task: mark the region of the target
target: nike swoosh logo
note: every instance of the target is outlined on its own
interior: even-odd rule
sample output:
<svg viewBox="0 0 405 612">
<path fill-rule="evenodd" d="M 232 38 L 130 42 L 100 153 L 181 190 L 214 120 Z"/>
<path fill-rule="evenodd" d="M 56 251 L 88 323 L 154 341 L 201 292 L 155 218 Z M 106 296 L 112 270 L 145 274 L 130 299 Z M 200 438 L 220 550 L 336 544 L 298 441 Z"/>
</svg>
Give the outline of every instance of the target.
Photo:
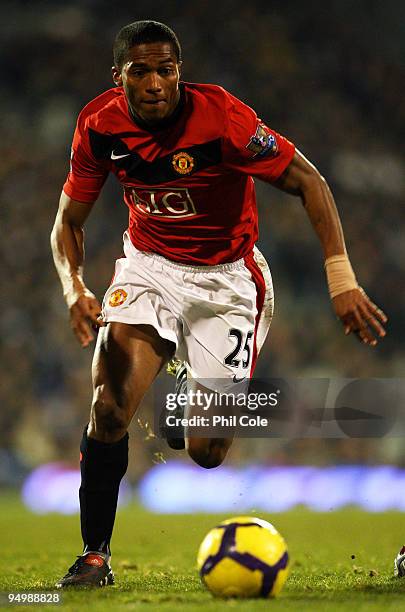
<svg viewBox="0 0 405 612">
<path fill-rule="evenodd" d="M 113 151 L 111 154 L 111 159 L 114 160 L 120 159 L 126 157 L 130 155 L 130 153 L 121 155 L 116 155 Z"/>
<path fill-rule="evenodd" d="M 234 375 L 233 378 L 233 382 L 235 383 L 239 383 L 246 379 L 246 376 L 245 376 L 241 378 L 240 379 L 235 376 L 237 375 Z"/>
</svg>

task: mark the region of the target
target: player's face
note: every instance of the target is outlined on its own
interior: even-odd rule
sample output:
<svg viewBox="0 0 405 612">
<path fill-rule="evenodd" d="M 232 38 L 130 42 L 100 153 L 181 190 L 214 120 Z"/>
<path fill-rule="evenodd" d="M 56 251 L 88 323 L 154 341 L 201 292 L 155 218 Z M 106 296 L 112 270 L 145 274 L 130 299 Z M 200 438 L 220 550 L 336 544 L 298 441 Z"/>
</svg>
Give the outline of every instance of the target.
<svg viewBox="0 0 405 612">
<path fill-rule="evenodd" d="M 133 111 L 146 122 L 152 125 L 156 124 L 169 117 L 176 107 L 179 100 L 179 65 L 171 43 L 149 43 L 135 46 L 130 49 L 125 62 L 120 71 L 113 67 L 113 78 L 116 84 L 123 86 L 129 105 Z"/>
</svg>

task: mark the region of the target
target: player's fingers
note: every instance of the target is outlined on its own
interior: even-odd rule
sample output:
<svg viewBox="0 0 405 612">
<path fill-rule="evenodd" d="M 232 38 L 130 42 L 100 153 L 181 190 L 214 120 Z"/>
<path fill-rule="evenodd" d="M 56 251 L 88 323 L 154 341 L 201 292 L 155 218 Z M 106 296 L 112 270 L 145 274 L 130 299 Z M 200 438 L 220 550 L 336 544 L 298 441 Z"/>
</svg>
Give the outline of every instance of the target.
<svg viewBox="0 0 405 612">
<path fill-rule="evenodd" d="M 89 345 L 89 343 L 93 341 L 93 335 L 87 322 L 83 319 L 79 319 L 72 322 L 72 328 L 74 332 L 82 347 L 85 348 Z"/>
<path fill-rule="evenodd" d="M 359 342 L 367 344 L 371 344 L 373 347 L 376 342 L 374 338 L 369 342 L 366 331 L 366 329 L 364 326 L 360 328 L 357 320 L 353 317 L 350 322 L 345 324 L 345 334 L 347 335 L 353 333 Z"/>
<path fill-rule="evenodd" d="M 354 333 L 359 340 L 360 340 L 360 336 L 358 334 L 357 324 L 354 318 L 350 316 L 346 316 L 342 322 L 344 327 L 344 331 L 345 335 L 350 335 L 348 334 Z"/>
<path fill-rule="evenodd" d="M 374 316 L 378 318 L 382 323 L 387 323 L 388 319 L 387 315 L 370 299 L 364 291 L 363 289 L 360 289 L 362 295 L 365 301 L 367 306 Z"/>
<path fill-rule="evenodd" d="M 374 337 L 371 341 L 367 336 L 366 333 L 362 330 L 354 330 L 354 334 L 356 337 L 362 344 L 366 344 L 372 346 L 376 346 L 377 342 Z"/>
<path fill-rule="evenodd" d="M 366 326 L 362 319 L 357 316 L 355 311 L 353 311 L 343 317 L 342 322 L 344 327 L 344 331 L 345 335 L 354 334 L 359 341 L 366 343 L 368 342 L 366 331 Z"/>
<path fill-rule="evenodd" d="M 354 330 L 359 339 L 366 344 L 371 344 L 369 345 L 374 346 L 378 343 L 371 331 L 363 317 L 358 307 L 353 310 L 353 317 L 355 326 Z"/>
<path fill-rule="evenodd" d="M 94 311 L 96 312 L 92 312 L 87 315 L 92 324 L 96 326 L 96 327 L 105 326 L 106 324 L 103 320 L 101 311 Z"/>
<path fill-rule="evenodd" d="M 358 307 L 360 310 L 364 319 L 371 328 L 375 330 L 375 332 L 381 337 L 385 337 L 386 333 L 383 327 L 377 319 L 373 314 L 373 313 L 367 306 L 360 304 Z"/>
<path fill-rule="evenodd" d="M 102 318 L 102 309 L 100 303 L 96 300 L 89 300 L 86 304 L 82 306 L 82 314 L 89 319 L 91 323 L 97 327 L 106 325 Z"/>
<path fill-rule="evenodd" d="M 388 319 L 387 315 L 375 304 L 369 300 L 368 301 L 367 306 L 376 318 L 377 317 L 382 323 L 387 323 Z"/>
<path fill-rule="evenodd" d="M 104 321 L 103 316 L 101 309 L 96 314 L 96 326 L 99 327 L 103 327 L 107 325 L 108 324 Z"/>
</svg>

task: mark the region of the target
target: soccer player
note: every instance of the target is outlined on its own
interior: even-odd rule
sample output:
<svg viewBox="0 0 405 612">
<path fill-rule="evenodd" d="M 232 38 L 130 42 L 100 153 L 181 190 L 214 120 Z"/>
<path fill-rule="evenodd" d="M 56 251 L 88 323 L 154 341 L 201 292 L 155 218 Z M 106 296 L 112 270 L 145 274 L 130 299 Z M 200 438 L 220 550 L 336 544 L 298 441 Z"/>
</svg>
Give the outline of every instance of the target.
<svg viewBox="0 0 405 612">
<path fill-rule="evenodd" d="M 63 188 L 51 240 L 54 259 L 69 310 L 72 328 L 83 348 L 93 341 L 92 325 L 99 328 L 93 363 L 93 399 L 89 421 L 81 442 L 81 528 L 85 550 L 56 586 L 113 584 L 110 547 L 120 482 L 128 464 L 128 427 L 141 399 L 161 369 L 174 355 L 185 363 L 190 384 L 199 379 L 219 379 L 229 388 L 252 374 L 260 347 L 264 341 L 272 314 L 273 298 L 269 268 L 255 245 L 258 225 L 253 176 L 300 198 L 322 246 L 331 301 L 346 334 L 355 333 L 362 342 L 373 347 L 384 334 L 385 315 L 373 304 L 358 285 L 346 252 L 342 229 L 331 192 L 316 168 L 286 139 L 260 120 L 252 109 L 219 86 L 180 82 L 181 51 L 177 36 L 167 26 L 150 20 L 129 24 L 118 33 L 114 43 L 113 88 L 96 97 L 80 112 L 73 141 L 70 171 Z M 104 296 L 103 307 L 83 281 L 84 239 L 83 226 L 110 171 L 122 184 L 124 200 L 129 209 L 129 226 L 124 236 L 124 256 L 116 261 L 114 280 Z M 189 437 L 185 444 L 192 459 L 205 468 L 217 467 L 223 460 L 232 440 Z"/>
</svg>

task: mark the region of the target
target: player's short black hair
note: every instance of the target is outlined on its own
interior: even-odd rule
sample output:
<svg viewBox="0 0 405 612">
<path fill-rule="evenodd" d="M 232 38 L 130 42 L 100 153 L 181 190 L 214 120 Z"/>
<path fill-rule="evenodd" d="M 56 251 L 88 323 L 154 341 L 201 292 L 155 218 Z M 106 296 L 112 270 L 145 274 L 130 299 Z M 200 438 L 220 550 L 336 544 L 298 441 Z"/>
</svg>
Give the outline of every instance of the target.
<svg viewBox="0 0 405 612">
<path fill-rule="evenodd" d="M 178 62 L 181 62 L 181 49 L 179 41 L 175 33 L 167 25 L 151 20 L 144 20 L 131 23 L 125 26 L 118 32 L 113 45 L 113 51 L 114 63 L 117 68 L 121 68 L 126 58 L 129 49 L 137 45 L 148 43 L 163 42 L 167 42 L 171 44 L 175 53 Z"/>
</svg>

